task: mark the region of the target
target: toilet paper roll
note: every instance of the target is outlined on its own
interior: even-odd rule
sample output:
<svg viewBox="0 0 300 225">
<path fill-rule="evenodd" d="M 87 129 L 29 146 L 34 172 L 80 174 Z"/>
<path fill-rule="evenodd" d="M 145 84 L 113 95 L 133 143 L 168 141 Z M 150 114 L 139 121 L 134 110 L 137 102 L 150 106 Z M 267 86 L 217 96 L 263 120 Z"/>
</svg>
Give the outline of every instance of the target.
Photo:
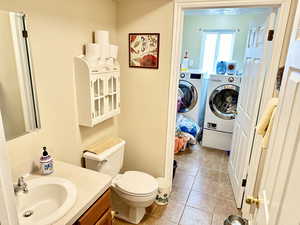
<svg viewBox="0 0 300 225">
<path fill-rule="evenodd" d="M 108 44 L 99 44 L 100 57 L 102 61 L 103 60 L 106 59 L 110 57 L 110 45 Z"/>
<path fill-rule="evenodd" d="M 104 30 L 98 30 L 96 31 L 95 32 L 95 43 L 102 44 L 109 44 L 109 32 Z"/>
<path fill-rule="evenodd" d="M 100 49 L 98 44 L 93 43 L 90 43 L 86 44 L 86 53 L 85 55 L 87 59 L 92 59 L 90 60 L 98 59 L 100 56 Z"/>
<path fill-rule="evenodd" d="M 110 45 L 110 57 L 116 59 L 117 59 L 118 53 L 118 46 L 114 45 Z"/>
</svg>

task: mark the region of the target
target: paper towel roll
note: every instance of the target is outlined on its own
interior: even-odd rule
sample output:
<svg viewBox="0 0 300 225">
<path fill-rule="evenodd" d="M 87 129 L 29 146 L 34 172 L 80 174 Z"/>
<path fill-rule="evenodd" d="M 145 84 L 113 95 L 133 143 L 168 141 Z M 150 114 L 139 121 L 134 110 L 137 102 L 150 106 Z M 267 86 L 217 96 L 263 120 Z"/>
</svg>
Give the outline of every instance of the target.
<svg viewBox="0 0 300 225">
<path fill-rule="evenodd" d="M 100 57 L 102 61 L 103 60 L 106 59 L 110 57 L 110 45 L 108 44 L 99 44 Z"/>
<path fill-rule="evenodd" d="M 95 43 L 104 44 L 109 44 L 109 32 L 104 30 L 98 30 L 96 31 L 95 32 Z"/>
<path fill-rule="evenodd" d="M 100 56 L 100 49 L 98 44 L 93 43 L 90 43 L 86 44 L 86 53 L 85 55 L 87 59 L 98 59 Z"/>
<path fill-rule="evenodd" d="M 118 46 L 114 45 L 110 45 L 110 57 L 116 59 L 117 59 L 118 53 Z"/>
</svg>

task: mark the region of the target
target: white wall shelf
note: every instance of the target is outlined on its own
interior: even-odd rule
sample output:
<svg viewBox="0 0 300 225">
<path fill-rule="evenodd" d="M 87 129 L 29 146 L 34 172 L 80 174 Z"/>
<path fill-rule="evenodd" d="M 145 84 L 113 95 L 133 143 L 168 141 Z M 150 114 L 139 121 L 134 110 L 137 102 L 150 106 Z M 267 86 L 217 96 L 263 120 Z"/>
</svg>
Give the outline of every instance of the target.
<svg viewBox="0 0 300 225">
<path fill-rule="evenodd" d="M 87 61 L 84 56 L 80 56 L 74 58 L 75 68 L 75 74 L 76 90 L 78 111 L 79 125 L 84 126 L 93 127 L 93 126 L 117 115 L 120 113 L 120 67 L 117 61 L 106 63 L 99 62 L 95 64 L 92 64 Z"/>
</svg>

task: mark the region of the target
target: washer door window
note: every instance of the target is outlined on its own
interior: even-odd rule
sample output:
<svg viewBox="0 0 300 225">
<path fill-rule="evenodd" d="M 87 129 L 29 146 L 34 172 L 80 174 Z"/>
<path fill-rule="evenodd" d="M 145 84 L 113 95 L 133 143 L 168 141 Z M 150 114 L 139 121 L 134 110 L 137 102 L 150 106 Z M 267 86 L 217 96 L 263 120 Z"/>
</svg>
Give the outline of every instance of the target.
<svg viewBox="0 0 300 225">
<path fill-rule="evenodd" d="M 210 97 L 209 102 L 210 108 L 215 115 L 221 119 L 230 120 L 234 119 L 236 114 L 237 114 L 237 106 L 239 91 L 239 87 L 235 85 L 227 84 L 226 85 L 222 85 L 216 88 L 212 93 Z"/>
<path fill-rule="evenodd" d="M 180 113 L 185 113 L 193 109 L 197 103 L 198 98 L 198 94 L 197 90 L 194 85 L 189 82 L 185 80 L 180 80 L 179 83 L 179 87 L 180 103 L 178 111 Z"/>
</svg>

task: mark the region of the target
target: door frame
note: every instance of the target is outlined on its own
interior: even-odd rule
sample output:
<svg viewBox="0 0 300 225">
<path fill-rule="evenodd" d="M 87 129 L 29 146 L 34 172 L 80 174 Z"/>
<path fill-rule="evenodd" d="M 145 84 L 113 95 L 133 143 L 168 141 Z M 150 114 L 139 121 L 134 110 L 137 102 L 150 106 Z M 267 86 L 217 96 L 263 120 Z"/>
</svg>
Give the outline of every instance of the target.
<svg viewBox="0 0 300 225">
<path fill-rule="evenodd" d="M 273 42 L 273 48 L 277 51 L 273 51 L 270 65 L 273 65 L 268 71 L 265 78 L 264 87 L 261 99 L 261 105 L 259 114 L 263 111 L 267 101 L 273 96 L 274 89 L 276 81 L 276 76 L 280 63 L 280 58 L 282 54 L 283 46 L 287 25 L 291 1 L 292 0 L 212 0 L 175 0 L 174 4 L 172 46 L 171 65 L 171 69 L 169 89 L 168 111 L 166 145 L 165 160 L 165 168 L 164 175 L 166 179 L 168 179 L 170 184 L 172 184 L 172 178 L 174 154 L 174 146 L 176 122 L 177 93 L 178 91 L 179 78 L 177 75 L 180 71 L 183 25 L 184 17 L 184 10 L 193 9 L 218 8 L 230 8 L 273 7 L 278 8 L 278 12 L 275 26 L 276 32 Z M 252 155 L 257 155 L 259 149 L 253 149 Z"/>
</svg>

